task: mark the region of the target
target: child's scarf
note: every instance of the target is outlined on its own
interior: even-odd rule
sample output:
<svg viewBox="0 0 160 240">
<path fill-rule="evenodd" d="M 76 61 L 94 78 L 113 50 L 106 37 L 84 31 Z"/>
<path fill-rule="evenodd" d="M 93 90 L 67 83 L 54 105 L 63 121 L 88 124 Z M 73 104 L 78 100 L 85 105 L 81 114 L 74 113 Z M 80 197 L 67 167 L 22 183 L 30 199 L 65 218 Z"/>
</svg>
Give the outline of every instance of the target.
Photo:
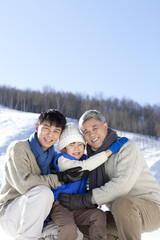
<svg viewBox="0 0 160 240">
<path fill-rule="evenodd" d="M 32 151 L 41 170 L 41 174 L 44 175 L 50 174 L 50 164 L 51 162 L 54 158 L 56 154 L 55 149 L 54 151 L 54 146 L 52 146 L 47 150 L 49 151 L 44 152 L 41 147 L 37 138 L 37 134 L 35 131 L 29 138 L 29 143 Z"/>
</svg>

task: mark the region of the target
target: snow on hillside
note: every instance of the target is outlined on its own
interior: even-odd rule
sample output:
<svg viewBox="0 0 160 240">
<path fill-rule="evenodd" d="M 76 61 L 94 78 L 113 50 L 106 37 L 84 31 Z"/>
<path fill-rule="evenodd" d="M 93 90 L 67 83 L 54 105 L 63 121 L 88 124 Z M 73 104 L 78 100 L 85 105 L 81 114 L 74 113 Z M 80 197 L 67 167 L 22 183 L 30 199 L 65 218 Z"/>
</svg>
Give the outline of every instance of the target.
<svg viewBox="0 0 160 240">
<path fill-rule="evenodd" d="M 0 186 L 2 181 L 3 175 L 3 166 L 6 150 L 8 145 L 14 140 L 18 140 L 28 138 L 35 130 L 35 124 L 38 118 L 39 114 L 27 113 L 19 111 L 13 110 L 0 106 L 0 137 L 1 135 L 0 142 Z M 138 134 L 118 131 L 119 136 L 125 136 L 134 141 L 138 144 L 140 148 L 143 153 L 152 173 L 155 177 L 158 183 L 160 184 L 160 141 L 153 138 Z M 146 233 L 142 234 L 142 240 L 160 240 L 160 229 L 151 233 Z M 11 238 L 5 235 L 1 228 L 0 233 L 1 239 L 6 240 L 11 240 Z M 68 122 L 72 121 L 77 122 L 77 120 L 67 118 Z"/>
</svg>

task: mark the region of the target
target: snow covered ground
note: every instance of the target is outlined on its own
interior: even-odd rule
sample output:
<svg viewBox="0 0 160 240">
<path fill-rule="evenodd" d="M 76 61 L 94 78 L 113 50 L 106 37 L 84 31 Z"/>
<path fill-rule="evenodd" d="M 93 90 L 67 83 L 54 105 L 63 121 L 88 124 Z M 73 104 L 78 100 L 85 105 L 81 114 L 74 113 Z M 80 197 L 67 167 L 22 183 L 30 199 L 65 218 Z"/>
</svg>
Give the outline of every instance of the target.
<svg viewBox="0 0 160 240">
<path fill-rule="evenodd" d="M 3 178 L 3 165 L 6 151 L 7 147 L 13 140 L 17 140 L 24 139 L 30 136 L 30 134 L 34 132 L 35 128 L 35 124 L 39 115 L 40 114 L 26 113 L 10 109 L 0 106 L 0 163 L 0 186 Z M 125 136 L 136 142 L 139 146 L 145 157 L 152 173 L 156 178 L 158 183 L 160 184 L 160 141 L 153 138 L 138 134 L 131 133 L 118 131 L 119 136 Z M 142 240 L 160 240 L 160 229 L 151 233 L 146 233 L 142 234 Z M 13 240 L 4 233 L 0 227 L 0 239 L 5 240 Z M 67 119 L 68 122 L 72 121 L 76 122 L 76 120 L 71 119 Z"/>
</svg>

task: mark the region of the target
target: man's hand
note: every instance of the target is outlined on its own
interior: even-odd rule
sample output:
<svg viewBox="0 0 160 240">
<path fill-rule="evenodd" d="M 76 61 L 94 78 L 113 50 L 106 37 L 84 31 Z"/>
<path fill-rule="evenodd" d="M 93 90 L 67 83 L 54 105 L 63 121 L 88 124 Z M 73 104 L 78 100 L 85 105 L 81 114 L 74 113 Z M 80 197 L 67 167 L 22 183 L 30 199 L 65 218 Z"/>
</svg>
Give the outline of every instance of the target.
<svg viewBox="0 0 160 240">
<path fill-rule="evenodd" d="M 62 172 L 57 173 L 59 181 L 62 182 L 66 183 L 70 183 L 78 181 L 85 177 L 89 174 L 89 171 L 88 170 L 80 171 L 82 168 L 83 167 L 74 167 L 76 168 L 72 168 Z"/>
<path fill-rule="evenodd" d="M 59 196 L 59 200 L 62 205 L 67 208 L 71 210 L 73 210 L 85 208 L 93 208 L 97 207 L 97 205 L 92 203 L 91 198 L 92 195 L 89 191 L 88 193 L 82 194 L 76 194 L 72 193 L 74 194 L 60 193 Z"/>
</svg>

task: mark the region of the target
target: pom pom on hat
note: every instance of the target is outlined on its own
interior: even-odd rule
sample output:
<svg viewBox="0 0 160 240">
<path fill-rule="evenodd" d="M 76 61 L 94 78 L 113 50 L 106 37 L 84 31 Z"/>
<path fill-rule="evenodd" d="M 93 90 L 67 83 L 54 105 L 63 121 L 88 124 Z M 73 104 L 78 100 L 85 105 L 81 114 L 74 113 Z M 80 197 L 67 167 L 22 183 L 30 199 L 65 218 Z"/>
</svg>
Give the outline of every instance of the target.
<svg viewBox="0 0 160 240">
<path fill-rule="evenodd" d="M 58 147 L 60 151 L 64 148 L 71 143 L 76 142 L 82 142 L 85 146 L 85 141 L 78 127 L 75 123 L 67 123 L 64 130 L 63 131 L 59 139 Z"/>
</svg>

